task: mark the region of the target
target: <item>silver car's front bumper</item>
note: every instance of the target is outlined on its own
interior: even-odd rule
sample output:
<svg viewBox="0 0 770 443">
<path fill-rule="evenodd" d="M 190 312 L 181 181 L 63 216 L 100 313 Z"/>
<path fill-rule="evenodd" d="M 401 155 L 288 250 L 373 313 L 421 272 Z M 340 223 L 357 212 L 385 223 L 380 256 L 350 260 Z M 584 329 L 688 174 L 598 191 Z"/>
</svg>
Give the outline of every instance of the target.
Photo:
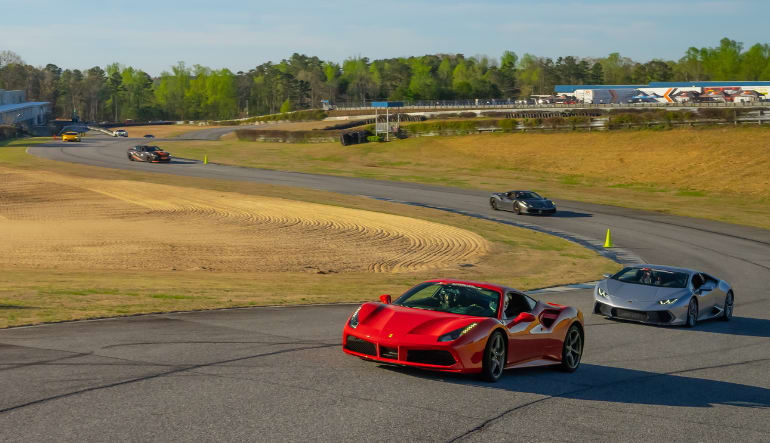
<svg viewBox="0 0 770 443">
<path fill-rule="evenodd" d="M 557 211 L 555 207 L 549 208 L 538 208 L 521 206 L 522 213 L 531 214 L 544 215 L 548 215 L 553 214 Z"/>
<path fill-rule="evenodd" d="M 627 306 L 618 306 L 607 300 L 600 300 L 595 298 L 594 313 L 611 318 L 633 321 L 649 324 L 662 325 L 680 325 L 686 323 L 687 309 L 687 303 L 682 306 L 679 304 L 669 307 L 660 306 L 659 308 L 655 306 L 647 306 L 640 309 L 633 309 Z"/>
</svg>

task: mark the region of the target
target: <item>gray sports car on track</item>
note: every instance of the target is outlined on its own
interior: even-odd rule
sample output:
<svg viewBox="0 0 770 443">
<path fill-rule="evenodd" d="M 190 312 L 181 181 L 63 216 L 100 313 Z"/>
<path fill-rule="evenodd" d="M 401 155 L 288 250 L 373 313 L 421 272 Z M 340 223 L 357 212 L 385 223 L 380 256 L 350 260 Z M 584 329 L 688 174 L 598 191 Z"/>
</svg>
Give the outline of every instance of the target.
<svg viewBox="0 0 770 443">
<path fill-rule="evenodd" d="M 692 328 L 698 321 L 714 318 L 719 318 L 728 322 L 733 315 L 734 293 L 728 283 L 705 273 L 689 269 L 644 264 L 629 266 L 597 283 L 594 290 L 594 313 L 613 318 L 660 325 L 685 325 Z"/>
<path fill-rule="evenodd" d="M 539 195 L 532 191 L 509 191 L 502 193 L 493 193 L 490 197 L 490 206 L 495 210 L 506 210 L 515 212 L 517 214 L 530 214 L 551 215 L 556 212 L 556 205 L 550 200 Z"/>
</svg>

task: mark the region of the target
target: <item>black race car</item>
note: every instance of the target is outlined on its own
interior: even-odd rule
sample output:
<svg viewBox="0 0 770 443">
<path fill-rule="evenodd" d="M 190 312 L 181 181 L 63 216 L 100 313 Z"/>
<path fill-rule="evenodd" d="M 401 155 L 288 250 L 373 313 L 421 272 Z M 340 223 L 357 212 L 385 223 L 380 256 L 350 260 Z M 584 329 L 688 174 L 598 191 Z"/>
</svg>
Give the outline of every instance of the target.
<svg viewBox="0 0 770 443">
<path fill-rule="evenodd" d="M 550 200 L 539 195 L 532 191 L 510 191 L 501 193 L 493 193 L 490 197 L 489 201 L 493 210 L 506 210 L 515 212 L 517 214 L 532 214 L 551 215 L 556 213 L 556 205 Z"/>
<path fill-rule="evenodd" d="M 139 145 L 128 149 L 127 155 L 129 160 L 134 161 L 159 162 L 170 162 L 170 154 L 155 146 Z"/>
</svg>

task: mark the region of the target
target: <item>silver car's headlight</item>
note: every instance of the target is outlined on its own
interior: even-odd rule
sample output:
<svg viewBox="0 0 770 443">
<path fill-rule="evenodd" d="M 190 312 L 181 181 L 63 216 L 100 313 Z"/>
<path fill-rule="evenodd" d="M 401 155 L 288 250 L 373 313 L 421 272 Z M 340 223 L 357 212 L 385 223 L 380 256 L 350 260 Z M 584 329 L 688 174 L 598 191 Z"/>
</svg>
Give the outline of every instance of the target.
<svg viewBox="0 0 770 443">
<path fill-rule="evenodd" d="M 600 286 L 597 290 L 597 292 L 601 297 L 608 298 L 609 296 L 608 292 L 603 289 Z"/>
<path fill-rule="evenodd" d="M 670 298 L 672 299 L 659 300 L 658 303 L 662 305 L 669 305 L 674 303 L 679 299 L 677 298 Z"/>
<path fill-rule="evenodd" d="M 349 323 L 350 327 L 354 329 L 358 326 L 359 322 L 359 320 L 358 315 L 361 308 L 362 307 L 358 307 L 351 317 L 349 321 Z"/>
</svg>

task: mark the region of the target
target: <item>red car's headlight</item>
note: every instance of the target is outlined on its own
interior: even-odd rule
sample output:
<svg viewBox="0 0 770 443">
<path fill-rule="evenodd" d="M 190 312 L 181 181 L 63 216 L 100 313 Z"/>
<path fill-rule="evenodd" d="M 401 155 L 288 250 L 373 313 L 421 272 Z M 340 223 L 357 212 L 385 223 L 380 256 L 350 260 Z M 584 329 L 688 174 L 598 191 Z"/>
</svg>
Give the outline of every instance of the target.
<svg viewBox="0 0 770 443">
<path fill-rule="evenodd" d="M 440 342 L 446 342 L 456 340 L 460 337 L 468 332 L 474 328 L 478 323 L 472 323 L 464 327 L 454 330 L 439 337 L 438 340 Z"/>
<path fill-rule="evenodd" d="M 351 317 L 349 321 L 349 326 L 354 329 L 358 326 L 359 322 L 359 320 L 358 315 L 361 308 L 362 307 L 358 307 Z"/>
</svg>

